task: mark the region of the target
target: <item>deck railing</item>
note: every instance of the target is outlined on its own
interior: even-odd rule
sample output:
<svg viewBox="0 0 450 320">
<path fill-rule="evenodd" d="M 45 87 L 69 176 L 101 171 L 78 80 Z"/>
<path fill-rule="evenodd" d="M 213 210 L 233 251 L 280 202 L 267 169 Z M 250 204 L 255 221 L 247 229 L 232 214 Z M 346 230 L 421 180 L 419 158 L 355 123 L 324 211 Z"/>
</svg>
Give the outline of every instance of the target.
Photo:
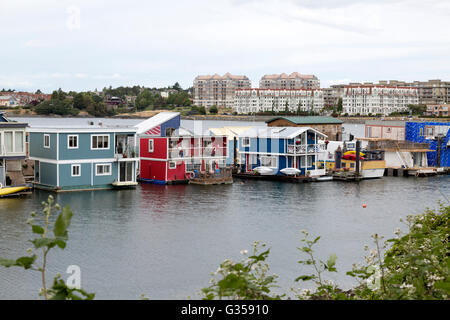
<svg viewBox="0 0 450 320">
<path fill-rule="evenodd" d="M 116 147 L 115 150 L 115 157 L 119 159 L 124 158 L 135 158 L 139 157 L 139 155 L 138 148 L 131 145 L 127 145 L 124 147 Z"/>
<path fill-rule="evenodd" d="M 309 144 L 307 145 L 287 145 L 287 153 L 292 154 L 297 153 L 295 154 L 299 154 L 314 153 L 323 151 L 327 150 L 324 148 L 326 148 L 324 144 Z"/>
<path fill-rule="evenodd" d="M 227 154 L 227 147 L 192 147 L 194 148 L 188 147 L 176 147 L 169 149 L 169 159 L 197 158 L 206 157 L 225 157 Z"/>
</svg>

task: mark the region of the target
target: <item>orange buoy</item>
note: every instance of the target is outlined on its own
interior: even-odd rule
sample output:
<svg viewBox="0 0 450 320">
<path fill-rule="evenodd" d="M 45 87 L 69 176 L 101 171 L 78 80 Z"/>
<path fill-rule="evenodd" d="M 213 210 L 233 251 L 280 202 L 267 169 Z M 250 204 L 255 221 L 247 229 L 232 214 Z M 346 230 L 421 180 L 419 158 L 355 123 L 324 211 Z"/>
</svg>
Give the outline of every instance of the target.
<svg viewBox="0 0 450 320">
<path fill-rule="evenodd" d="M 365 204 L 363 204 L 362 207 L 365 208 L 368 206 Z"/>
</svg>

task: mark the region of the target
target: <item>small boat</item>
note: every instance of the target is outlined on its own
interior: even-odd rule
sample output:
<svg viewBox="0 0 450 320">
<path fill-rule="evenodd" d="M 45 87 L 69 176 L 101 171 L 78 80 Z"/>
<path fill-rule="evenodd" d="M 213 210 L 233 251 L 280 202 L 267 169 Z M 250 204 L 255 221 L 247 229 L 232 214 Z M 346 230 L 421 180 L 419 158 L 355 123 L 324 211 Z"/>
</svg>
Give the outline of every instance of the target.
<svg viewBox="0 0 450 320">
<path fill-rule="evenodd" d="M 7 187 L 0 186 L 0 197 L 15 195 L 21 194 L 19 193 L 21 192 L 30 189 L 31 189 L 31 187 L 27 185 L 23 185 L 25 186 L 5 186 Z"/>
<path fill-rule="evenodd" d="M 301 171 L 299 169 L 295 168 L 285 168 L 281 170 L 280 171 L 280 172 L 286 175 L 297 175 L 301 173 Z"/>
<path fill-rule="evenodd" d="M 321 176 L 316 178 L 315 177 L 315 181 L 319 182 L 328 181 L 332 181 L 333 179 L 333 177 L 331 176 Z"/>
<path fill-rule="evenodd" d="M 253 171 L 255 171 L 261 175 L 272 175 L 274 174 L 274 170 L 268 167 L 261 166 L 253 169 Z"/>
</svg>

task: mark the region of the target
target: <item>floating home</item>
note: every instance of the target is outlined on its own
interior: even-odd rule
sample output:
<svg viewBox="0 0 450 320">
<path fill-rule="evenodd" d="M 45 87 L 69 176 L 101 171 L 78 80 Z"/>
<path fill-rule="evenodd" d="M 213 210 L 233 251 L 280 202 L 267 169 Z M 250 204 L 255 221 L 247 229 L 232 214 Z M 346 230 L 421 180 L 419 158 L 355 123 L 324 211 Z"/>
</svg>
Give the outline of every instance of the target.
<svg viewBox="0 0 450 320">
<path fill-rule="evenodd" d="M 27 125 L 26 123 L 22 123 L 10 121 L 0 112 L 0 188 L 11 186 L 20 186 L 26 184 L 22 172 L 22 161 L 26 159 L 26 131 Z"/>
<path fill-rule="evenodd" d="M 300 170 L 298 175 L 305 176 L 320 176 L 325 174 L 325 168 L 319 166 L 318 161 L 319 155 L 325 152 L 325 143 L 326 135 L 310 127 L 254 127 L 240 134 L 239 139 L 241 173 L 251 173 L 255 168 L 264 167 L 271 169 L 270 175 L 285 175 L 280 171 L 287 168 L 294 168 Z"/>
<path fill-rule="evenodd" d="M 137 142 L 136 128 L 114 126 L 96 125 L 92 122 L 86 126 L 57 128 L 53 127 L 40 128 L 34 127 L 29 129 L 29 158 L 34 161 L 35 187 L 37 188 L 55 191 L 64 191 L 106 189 L 132 187 L 137 185 L 136 173 L 139 159 L 136 147 Z"/>
<path fill-rule="evenodd" d="M 238 135 L 247 130 L 252 128 L 252 126 L 226 126 L 221 128 L 210 128 L 208 129 L 212 135 L 219 136 L 226 136 L 228 140 L 228 155 L 226 161 L 226 165 L 230 166 L 234 165 L 235 160 L 234 158 L 236 155 L 236 161 L 238 165 L 240 161 L 238 154 L 239 154 L 239 142 Z M 236 140 L 236 146 L 235 143 L 235 138 Z"/>
<path fill-rule="evenodd" d="M 416 143 L 428 143 L 430 151 L 427 152 L 427 161 L 429 166 L 440 168 L 450 168 L 450 122 L 406 122 L 405 127 L 405 140 Z"/>
<path fill-rule="evenodd" d="M 231 170 L 226 170 L 227 146 L 227 137 L 210 135 L 190 131 L 180 127 L 180 114 L 175 112 L 161 112 L 155 116 L 137 125 L 140 142 L 140 181 L 158 184 L 197 183 L 205 184 L 218 183 L 228 183 L 232 181 Z"/>
<path fill-rule="evenodd" d="M 393 139 L 375 138 L 362 138 L 362 145 L 365 149 L 373 151 L 383 151 L 385 155 L 385 159 L 387 172 L 387 175 L 400 175 L 408 175 L 431 174 L 436 173 L 435 168 L 428 166 L 427 152 L 431 152 L 428 143 L 417 143 L 409 141 L 401 141 Z"/>
</svg>

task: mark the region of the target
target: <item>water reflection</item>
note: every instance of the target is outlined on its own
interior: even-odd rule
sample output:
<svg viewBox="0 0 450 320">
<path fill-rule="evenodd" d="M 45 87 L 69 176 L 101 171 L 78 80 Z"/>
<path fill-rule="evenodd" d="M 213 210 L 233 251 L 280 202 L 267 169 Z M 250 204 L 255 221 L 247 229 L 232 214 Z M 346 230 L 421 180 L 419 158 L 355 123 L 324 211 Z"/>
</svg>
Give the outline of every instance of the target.
<svg viewBox="0 0 450 320">
<path fill-rule="evenodd" d="M 345 286 L 352 285 L 344 271 L 351 269 L 351 263 L 362 260 L 364 244 L 370 244 L 371 233 L 379 233 L 389 237 L 400 224 L 398 220 L 407 214 L 421 212 L 427 207 L 437 207 L 437 200 L 444 200 L 442 193 L 450 194 L 450 176 L 419 178 L 388 177 L 356 183 L 332 182 L 297 184 L 257 181 L 235 181 L 234 185 L 211 186 L 178 185 L 168 186 L 141 184 L 134 190 L 78 192 L 53 194 L 58 203 L 70 206 L 74 213 L 70 230 L 67 250 L 51 253 L 49 274 L 63 273 L 69 264 L 78 264 L 82 269 L 83 286 L 97 293 L 97 298 L 120 299 L 135 299 L 144 292 L 154 299 L 164 299 L 193 297 L 201 287 L 208 285 L 209 275 L 224 258 L 238 259 L 240 249 L 248 248 L 254 240 L 261 240 L 268 243 L 272 249 L 269 261 L 273 272 L 280 275 L 280 285 L 287 290 L 294 285 L 293 279 L 303 272 L 297 262 L 300 256 L 296 248 L 300 245 L 300 230 L 304 229 L 322 237 L 317 249 L 318 256 L 325 259 L 332 251 L 338 255 L 338 270 L 342 271 L 335 279 Z M 46 201 L 49 193 L 36 190 L 32 195 L 19 199 L 0 199 L 0 257 L 12 257 L 23 255 L 28 245 L 26 241 L 31 235 L 26 220 L 31 211 L 41 210 L 41 202 Z M 0 268 L 0 299 L 35 298 L 40 285 L 38 276 L 15 269 Z M 361 207 L 364 202 L 368 208 Z"/>
</svg>

